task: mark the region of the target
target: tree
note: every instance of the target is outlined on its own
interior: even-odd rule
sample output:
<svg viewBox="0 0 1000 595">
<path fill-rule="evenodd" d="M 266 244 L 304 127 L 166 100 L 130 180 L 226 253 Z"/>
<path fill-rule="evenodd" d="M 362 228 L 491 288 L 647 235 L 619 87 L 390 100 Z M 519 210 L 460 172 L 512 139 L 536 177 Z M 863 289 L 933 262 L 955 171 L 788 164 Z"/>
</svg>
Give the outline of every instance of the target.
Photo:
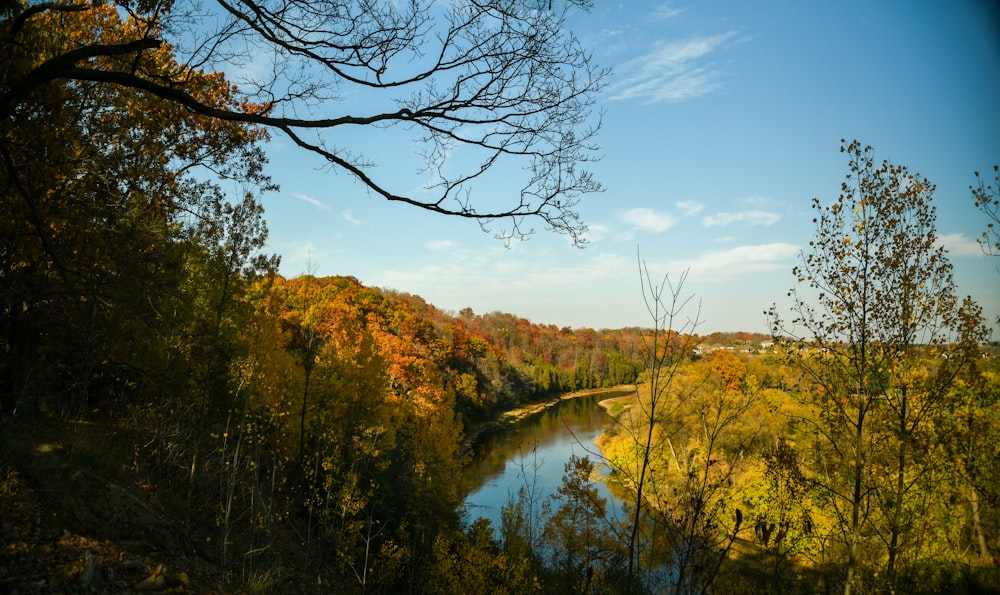
<svg viewBox="0 0 1000 595">
<path fill-rule="evenodd" d="M 651 482 L 651 476 L 658 461 L 669 460 L 663 453 L 666 447 L 673 450 L 670 434 L 678 409 L 693 396 L 690 390 L 677 390 L 677 381 L 686 359 L 692 354 L 696 343 L 693 333 L 699 322 L 700 307 L 693 319 L 686 316 L 685 311 L 693 297 L 683 295 L 683 288 L 687 275 L 686 270 L 675 285 L 667 275 L 657 284 L 640 257 L 639 265 L 642 294 L 653 326 L 649 334 L 642 337 L 642 348 L 645 364 L 642 387 L 636 398 L 636 405 L 617 419 L 616 431 L 623 436 L 626 452 L 607 461 L 618 480 L 635 495 L 635 505 L 630 515 L 626 538 L 627 578 L 630 590 L 638 588 L 642 565 L 640 555 L 644 543 L 652 542 L 644 532 L 649 516 L 650 504 L 660 501 L 656 482 Z M 650 550 L 646 558 L 651 561 L 657 556 Z"/>
<path fill-rule="evenodd" d="M 986 255 L 1000 256 L 1000 165 L 993 165 L 994 180 L 992 184 L 984 181 L 979 172 L 974 172 L 978 183 L 970 188 L 975 206 L 987 216 L 986 228 L 977 240 Z M 1000 327 L 1000 315 L 994 322 Z"/>
<path fill-rule="evenodd" d="M 970 188 L 975 206 L 985 214 L 989 220 L 987 224 L 987 229 L 983 231 L 979 241 L 985 253 L 992 255 L 1000 255 L 1000 164 L 993 167 L 995 180 L 992 184 L 988 183 L 981 177 L 979 172 L 974 172 L 978 183 Z"/>
<path fill-rule="evenodd" d="M 812 538 L 815 510 L 809 491 L 810 486 L 799 465 L 797 452 L 783 437 L 779 437 L 772 448 L 761 456 L 762 472 L 753 475 L 740 491 L 749 516 L 748 523 L 753 529 L 756 543 L 761 547 L 760 562 L 760 583 L 770 592 L 778 593 L 788 589 L 792 584 L 794 563 L 803 556 L 809 554 L 813 546 Z"/>
<path fill-rule="evenodd" d="M 595 465 L 589 458 L 572 455 L 565 465 L 562 481 L 556 492 L 550 498 L 559 505 L 545 522 L 544 535 L 550 551 L 551 567 L 561 583 L 552 587 L 574 593 L 586 593 L 598 591 L 602 577 L 611 577 L 622 562 L 621 542 L 615 532 L 608 527 L 607 506 L 605 499 L 601 497 L 593 483 Z"/>
<path fill-rule="evenodd" d="M 997 505 L 1000 501 L 1000 432 L 1000 370 L 995 357 L 982 362 L 981 367 L 968 383 L 964 383 L 956 389 L 953 404 L 955 414 L 948 419 L 950 423 L 942 424 L 941 433 L 950 438 L 944 442 L 950 462 L 961 479 L 959 492 L 969 505 L 968 516 L 973 540 L 970 549 L 979 553 L 977 562 L 989 568 L 993 567 L 996 559 L 990 549 L 997 547 L 998 515 Z M 994 582 L 1000 579 L 994 573 Z"/>
<path fill-rule="evenodd" d="M 592 141 L 600 123 L 591 118 L 591 108 L 608 72 L 594 67 L 588 53 L 567 29 L 566 18 L 572 5 L 588 6 L 586 2 L 540 4 L 527 0 L 461 1 L 442 5 L 430 1 L 337 3 L 320 7 L 306 0 L 219 0 L 204 6 L 193 1 L 55 2 L 25 4 L 15 0 L 6 3 L 0 24 L 4 79 L 0 85 L 0 120 L 16 123 L 29 115 L 34 98 L 64 83 L 119 89 L 172 103 L 198 118 L 219 124 L 240 123 L 274 130 L 325 161 L 332 169 L 348 173 L 371 194 L 437 213 L 475 219 L 484 225 L 492 221 L 505 221 L 495 235 L 509 241 L 532 233 L 524 219 L 537 217 L 549 228 L 583 242 L 584 227 L 574 209 L 580 197 L 601 187 L 580 165 L 594 159 Z M 400 145 L 402 141 L 416 142 L 422 163 L 414 165 L 425 189 L 409 193 L 393 187 L 363 147 Z M 473 196 L 472 184 L 509 165 L 527 172 L 507 204 L 493 204 Z M 85 20 L 100 15 L 114 36 L 86 26 L 52 31 L 59 41 L 40 50 L 34 40 L 45 35 L 47 22 Z M 191 81 L 205 78 L 220 91 L 233 94 L 237 101 L 218 102 L 191 88 Z M 237 72 L 238 89 L 211 72 Z M 175 62 L 160 59 L 164 51 L 178 56 Z M 351 101 L 357 91 L 365 94 L 364 103 Z"/>
<path fill-rule="evenodd" d="M 242 208 L 226 210 L 221 180 L 238 180 L 253 192 L 271 187 L 261 170 L 263 133 L 238 122 L 194 120 L 181 105 L 119 86 L 51 80 L 21 97 L 15 109 L 0 120 L 0 207 L 3 211 L 0 265 L 5 379 L 4 409 L 36 408 L 38 395 L 62 394 L 58 407 L 79 406 L 90 393 L 129 394 L 136 385 L 175 386 L 208 376 L 177 365 L 182 358 L 200 359 L 203 334 L 195 327 L 200 275 L 231 232 L 205 234 L 211 228 L 236 230 L 250 252 L 260 247 L 267 232 L 249 221 L 259 214 L 251 194 Z M 48 10 L 49 4 L 15 8 L 24 18 L 2 17 L 0 35 L 7 74 L 0 85 L 1 93 L 20 73 L 40 65 L 51 56 L 74 51 L 81 38 L 96 38 L 111 46 L 138 34 L 135 23 L 122 23 L 112 5 L 91 6 L 85 10 Z M 237 103 L 231 89 L 219 75 L 194 72 L 177 88 L 205 103 L 222 107 Z M 167 46 L 146 52 L 145 59 L 165 70 L 180 68 Z M 195 178 L 198 172 L 211 171 L 213 180 Z"/>
<path fill-rule="evenodd" d="M 642 350 L 647 363 L 634 402 L 618 415 L 610 437 L 602 439 L 602 448 L 614 479 L 634 496 L 622 538 L 626 569 L 625 590 L 637 593 L 647 589 L 676 593 L 706 593 L 714 589 L 743 523 L 743 513 L 736 505 L 735 495 L 752 453 L 760 448 L 764 427 L 760 422 L 760 384 L 741 357 L 726 350 L 694 361 L 700 310 L 692 318 L 686 313 L 692 298 L 683 293 L 686 271 L 675 284 L 666 275 L 660 283 L 654 283 L 645 264 L 639 260 L 644 300 L 654 326 L 643 334 Z"/>
<path fill-rule="evenodd" d="M 814 385 L 800 396 L 816 412 L 809 421 L 818 436 L 811 471 L 835 514 L 846 559 L 843 586 L 846 595 L 878 572 L 891 588 L 903 555 L 919 555 L 911 535 L 924 509 L 918 493 L 934 466 L 929 437 L 936 419 L 947 412 L 947 395 L 959 372 L 970 363 L 986 333 L 978 307 L 968 299 L 961 301 L 956 297 L 951 265 L 936 236 L 933 184 L 888 160 L 876 165 L 872 149 L 855 141 L 841 145 L 849 160 L 849 171 L 837 200 L 827 206 L 814 198 L 816 234 L 793 273 L 805 289 L 791 289 L 793 324 L 788 325 L 773 306 L 769 312 L 772 331 L 790 361 L 800 368 Z M 920 361 L 924 353 L 934 358 L 932 364 Z"/>
</svg>

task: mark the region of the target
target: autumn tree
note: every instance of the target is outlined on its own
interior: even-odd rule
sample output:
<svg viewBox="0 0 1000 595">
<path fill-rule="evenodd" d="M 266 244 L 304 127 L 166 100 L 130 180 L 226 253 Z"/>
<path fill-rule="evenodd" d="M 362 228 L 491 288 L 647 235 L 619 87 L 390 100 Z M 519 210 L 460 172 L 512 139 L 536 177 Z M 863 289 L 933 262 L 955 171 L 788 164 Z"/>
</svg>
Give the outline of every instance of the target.
<svg viewBox="0 0 1000 595">
<path fill-rule="evenodd" d="M 15 412 L 85 416 L 96 408 L 127 419 L 142 437 L 134 444 L 133 478 L 179 505 L 189 531 L 199 533 L 214 520 L 220 522 L 223 571 L 233 557 L 237 518 L 258 518 L 262 502 L 273 503 L 274 477 L 264 478 L 257 463 L 270 458 L 256 428 L 266 424 L 247 400 L 260 359 L 259 343 L 251 344 L 245 330 L 260 321 L 247 292 L 272 271 L 277 261 L 260 253 L 268 235 L 257 196 L 273 187 L 262 169 L 266 161 L 261 149 L 266 133 L 245 123 L 197 117 L 180 104 L 130 87 L 54 76 L 22 90 L 0 120 L 0 327 L 0 409 L 5 417 Z M 23 74 L 36 70 L 96 39 L 105 48 L 127 43 L 141 34 L 142 24 L 123 18 L 114 5 L 23 4 L 6 2 L 0 14 L 0 34 L 5 72 L 0 91 L 6 97 Z M 219 109 L 251 107 L 220 74 L 198 70 L 175 85 L 178 90 Z M 172 72 L 181 68 L 172 47 L 163 44 L 136 57 L 136 68 L 150 72 Z M 86 58 L 93 68 L 114 68 L 114 52 Z M 230 200 L 227 190 L 239 187 L 237 199 Z M 268 538 L 255 533 L 254 542 L 264 544 Z"/>
<path fill-rule="evenodd" d="M 728 351 L 719 351 L 704 360 L 690 365 L 681 378 L 675 379 L 670 393 L 687 398 L 679 399 L 670 423 L 662 426 L 672 442 L 671 460 L 661 460 L 653 476 L 658 490 L 658 508 L 652 514 L 662 516 L 662 540 L 666 543 L 671 569 L 664 581 L 672 593 L 706 593 L 711 591 L 729 556 L 732 547 L 743 525 L 743 511 L 734 499 L 736 489 L 760 438 L 762 408 L 755 408 L 759 400 L 759 386 L 755 376 L 747 374 L 745 365 L 738 356 Z"/>
<path fill-rule="evenodd" d="M 749 517 L 747 523 L 753 532 L 753 540 L 761 549 L 758 561 L 756 583 L 768 592 L 785 592 L 795 581 L 795 565 L 810 559 L 816 547 L 816 541 L 812 536 L 819 531 L 814 527 L 818 516 L 810 485 L 801 468 L 796 450 L 785 437 L 780 436 L 771 448 L 760 455 L 760 468 L 741 486 L 740 495 Z"/>
<path fill-rule="evenodd" d="M 468 529 L 468 534 L 458 531 L 440 535 L 435 541 L 433 547 L 433 560 L 428 571 L 426 592 L 441 593 L 464 593 L 472 595 L 521 595 L 529 593 L 543 593 L 542 585 L 536 580 L 533 570 L 527 560 L 513 558 L 501 549 L 495 538 L 492 525 L 485 519 L 479 519 Z"/>
<path fill-rule="evenodd" d="M 940 433 L 949 438 L 944 443 L 949 461 L 961 479 L 958 492 L 968 505 L 968 525 L 962 524 L 970 551 L 978 553 L 977 562 L 987 568 L 994 567 L 997 538 L 1000 533 L 1000 510 L 997 505 L 1000 500 L 1000 437 L 1000 368 L 995 357 L 980 361 L 975 375 L 955 389 L 952 404 L 954 414 L 941 424 Z M 994 584 L 1000 579 L 994 572 Z"/>
<path fill-rule="evenodd" d="M 398 589 L 413 589 L 425 579 L 436 538 L 454 529 L 458 522 L 461 426 L 455 412 L 455 393 L 446 380 L 440 336 L 417 302 L 365 287 L 351 277 L 318 278 L 306 275 L 292 280 L 275 279 L 274 296 L 281 304 L 282 326 L 289 341 L 275 347 L 285 350 L 296 364 L 291 372 L 290 396 L 280 402 L 291 422 L 283 440 L 289 452 L 302 452 L 289 474 L 305 504 L 299 519 L 311 559 L 330 561 L 346 587 Z"/>
<path fill-rule="evenodd" d="M 556 577 L 552 590 L 584 593 L 598 592 L 613 585 L 611 579 L 620 567 L 624 557 L 621 541 L 617 530 L 621 528 L 609 523 L 606 500 L 599 495 L 594 484 L 595 463 L 588 458 L 573 455 L 566 462 L 562 481 L 555 494 L 551 496 L 556 507 L 554 511 L 545 522 L 543 534 L 549 550 L 550 566 Z"/>
<path fill-rule="evenodd" d="M 961 439 L 949 443 L 954 446 L 953 454 L 966 481 L 966 497 L 969 503 L 976 549 L 982 562 L 994 560 L 987 537 L 990 532 L 989 513 L 984 504 L 1000 501 L 1000 446 L 994 438 L 998 433 L 1000 418 L 997 413 L 997 404 L 1000 397 L 1000 379 L 995 357 L 988 363 L 982 363 L 980 373 L 961 390 L 956 409 L 962 412 L 953 418 L 954 426 L 947 428 Z M 993 165 L 993 182 L 987 182 L 979 172 L 975 172 L 976 184 L 970 187 L 975 206 L 987 217 L 986 227 L 978 241 L 987 255 L 1000 256 L 1000 166 Z M 1000 328 L 1000 316 L 993 323 Z M 991 532 L 997 533 L 995 520 Z"/>
<path fill-rule="evenodd" d="M 716 589 L 731 550 L 745 523 L 736 496 L 752 458 L 774 437 L 769 424 L 760 422 L 767 409 L 761 398 L 761 382 L 749 369 L 744 357 L 723 349 L 697 358 L 699 310 L 691 308 L 692 297 L 683 293 L 686 273 L 674 282 L 667 276 L 655 283 L 643 261 L 639 260 L 643 295 L 653 327 L 644 331 L 641 350 L 646 360 L 636 396 L 615 417 L 616 424 L 602 440 L 602 449 L 614 481 L 630 492 L 627 525 L 620 533 L 625 574 L 620 586 L 633 593 L 647 589 L 676 593 L 705 593 Z"/>
<path fill-rule="evenodd" d="M 568 29 L 567 14 L 579 1 L 539 3 L 527 0 L 398 3 L 369 0 L 320 8 L 305 0 L 288 2 L 219 0 L 205 5 L 185 0 L 173 2 L 74 2 L 21 3 L 16 0 L 6 3 L 1 37 L 5 75 L 0 86 L 0 119 L 10 123 L 28 115 L 32 97 L 60 81 L 99 88 L 120 89 L 169 103 L 219 126 L 240 123 L 269 128 L 337 170 L 351 175 L 369 194 L 441 214 L 474 219 L 484 225 L 499 221 L 496 235 L 507 240 L 532 233 L 527 219 L 540 219 L 546 227 L 582 243 L 585 228 L 574 209 L 580 197 L 601 187 L 581 165 L 593 159 L 593 139 L 600 122 L 591 116 L 591 108 L 608 72 L 593 66 L 589 55 Z M 34 54 L 32 40 L 50 19 L 93 18 L 111 11 L 122 14 L 122 22 L 106 21 L 116 32 L 110 36 L 80 27 L 50 52 Z M 413 192 L 411 180 L 394 187 L 388 172 L 400 169 L 396 158 L 380 169 L 377 154 L 366 153 L 365 146 L 396 147 L 409 141 L 418 146 L 412 172 L 423 181 L 423 190 Z M 472 191 L 475 182 L 491 180 L 491 169 L 525 172 L 502 203 L 483 200 Z M 235 94 L 232 102 L 214 101 L 190 86 L 213 71 L 237 73 L 238 90 L 217 78 L 212 84 Z M 156 57 L 171 51 L 178 59 L 168 63 Z M 364 102 L 351 99 L 363 91 Z"/>
<path fill-rule="evenodd" d="M 809 465 L 812 479 L 823 492 L 836 517 L 837 540 L 843 548 L 844 594 L 873 585 L 895 586 L 900 567 L 929 554 L 921 547 L 918 521 L 929 512 L 921 491 L 929 488 L 941 463 L 931 438 L 938 419 L 947 414 L 949 392 L 961 370 L 969 365 L 986 333 L 978 307 L 969 300 L 956 297 L 951 265 L 936 235 L 932 183 L 887 160 L 877 164 L 872 149 L 854 141 L 841 146 L 850 167 L 838 198 L 829 204 L 813 200 L 815 235 L 793 272 L 801 286 L 790 291 L 793 318 L 787 322 L 773 306 L 769 312 L 772 331 L 790 361 L 806 375 L 811 385 L 800 396 L 814 411 L 808 421 L 818 437 Z"/>
<path fill-rule="evenodd" d="M 970 187 L 975 207 L 981 211 L 987 218 L 986 229 L 982 231 L 981 237 L 977 239 L 985 254 L 995 256 L 1000 256 L 1000 165 L 993 165 L 994 178 L 992 182 L 988 182 L 979 172 L 975 172 L 976 184 Z M 994 322 L 1000 327 L 1000 315 Z"/>
<path fill-rule="evenodd" d="M 191 370 L 221 353 L 208 345 L 218 345 L 225 307 L 233 293 L 224 291 L 207 304 L 198 297 L 205 281 L 206 268 L 232 266 L 235 274 L 245 273 L 266 235 L 253 196 L 271 184 L 261 170 L 263 133 L 238 122 L 196 119 L 181 105 L 125 87 L 54 77 L 22 90 L 0 121 L 0 202 L 3 210 L 0 267 L 4 348 L 4 410 L 39 408 L 38 396 L 62 395 L 55 408 L 80 407 L 93 394 L 121 396 L 155 384 L 162 396 L 185 393 L 200 394 L 210 373 Z M 104 48 L 122 44 L 142 33 L 136 21 L 123 22 L 111 5 L 88 5 L 86 10 L 69 10 L 68 5 L 38 4 L 28 7 L 16 5 L 0 21 L 6 73 L 0 86 L 5 95 L 20 75 L 42 68 L 59 56 L 77 51 L 82 39 L 100 39 Z M 176 88 L 221 110 L 241 103 L 221 75 L 193 72 Z M 167 45 L 145 51 L 142 63 L 165 72 L 180 68 Z M 222 183 L 238 179 L 249 192 L 245 207 L 227 207 Z M 92 56 L 93 68 L 112 67 L 112 56 Z M 233 241 L 228 257 L 217 254 Z"/>
</svg>

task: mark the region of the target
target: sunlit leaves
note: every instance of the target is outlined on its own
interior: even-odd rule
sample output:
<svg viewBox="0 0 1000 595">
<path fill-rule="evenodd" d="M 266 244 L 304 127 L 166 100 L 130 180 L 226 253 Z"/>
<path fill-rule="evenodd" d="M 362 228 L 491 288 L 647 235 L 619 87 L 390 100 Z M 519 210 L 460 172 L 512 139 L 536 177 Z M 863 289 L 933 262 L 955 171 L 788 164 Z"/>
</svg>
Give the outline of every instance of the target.
<svg viewBox="0 0 1000 595">
<path fill-rule="evenodd" d="M 157 383 L 168 394 L 167 386 L 192 385 L 221 371 L 203 369 L 214 365 L 223 330 L 226 305 L 237 291 L 234 277 L 255 273 L 272 265 L 259 255 L 266 233 L 254 192 L 271 187 L 261 170 L 264 161 L 259 145 L 265 134 L 237 123 L 195 118 L 179 105 L 133 89 L 56 77 L 35 90 L 19 91 L 19 76 L 29 77 L 62 53 L 75 52 L 97 38 L 107 48 L 142 38 L 144 25 L 124 18 L 111 5 L 52 5 L 40 6 L 17 24 L 16 39 L 4 37 L 8 75 L 0 86 L 8 113 L 0 125 L 0 175 L 5 189 L 0 199 L 4 212 L 1 274 L 5 280 L 4 303 L 19 303 L 28 316 L 4 318 L 15 335 L 37 337 L 23 344 L 28 359 L 45 359 L 77 382 L 77 387 L 52 388 L 65 394 L 86 392 L 91 378 L 100 377 L 135 388 L 137 383 Z M 193 73 L 176 88 L 217 106 L 233 106 L 237 97 L 220 74 Z M 133 59 L 129 66 L 157 76 L 179 68 L 169 46 L 150 47 Z M 218 182 L 224 179 L 243 183 L 245 199 L 229 205 Z M 87 58 L 95 65 L 121 64 L 121 56 L 98 53 Z"/>
<path fill-rule="evenodd" d="M 881 573 L 878 584 L 893 586 L 898 568 L 938 554 L 917 545 L 918 519 L 927 519 L 930 483 L 924 482 L 949 468 L 932 446 L 937 426 L 949 417 L 948 392 L 962 370 L 967 370 L 974 359 L 969 346 L 980 344 L 987 335 L 980 311 L 971 300 L 959 301 L 945 249 L 937 242 L 935 210 L 931 203 L 934 185 L 903 167 L 885 160 L 876 166 L 873 150 L 855 141 L 841 145 L 850 169 L 839 196 L 831 205 L 813 200 L 815 235 L 794 274 L 806 290 L 792 289 L 792 325 L 785 324 L 775 307 L 770 311 L 773 333 L 785 343 L 784 352 L 812 383 L 799 397 L 815 410 L 815 417 L 807 417 L 818 438 L 809 464 L 835 513 L 847 571 L 845 592 L 868 581 L 867 573 Z"/>
</svg>

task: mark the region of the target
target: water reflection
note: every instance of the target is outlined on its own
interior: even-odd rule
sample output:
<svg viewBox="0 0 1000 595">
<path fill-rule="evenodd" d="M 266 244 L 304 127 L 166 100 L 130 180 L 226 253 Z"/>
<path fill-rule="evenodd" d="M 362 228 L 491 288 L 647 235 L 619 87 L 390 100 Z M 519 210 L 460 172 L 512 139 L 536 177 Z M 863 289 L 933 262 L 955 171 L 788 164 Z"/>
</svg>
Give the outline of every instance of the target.
<svg viewBox="0 0 1000 595">
<path fill-rule="evenodd" d="M 488 518 L 498 529 L 501 508 L 524 486 L 532 486 L 538 495 L 543 499 L 554 493 L 560 484 L 566 463 L 572 455 L 587 456 L 597 462 L 599 449 L 592 443 L 612 421 L 607 412 L 596 403 L 600 400 L 630 393 L 622 392 L 580 397 L 566 400 L 524 420 L 511 428 L 480 437 L 473 448 L 471 461 L 465 470 L 466 485 L 470 490 L 466 503 L 470 522 L 478 518 Z M 596 485 L 600 496 L 608 500 L 609 513 L 620 513 L 621 501 L 600 481 Z"/>
</svg>

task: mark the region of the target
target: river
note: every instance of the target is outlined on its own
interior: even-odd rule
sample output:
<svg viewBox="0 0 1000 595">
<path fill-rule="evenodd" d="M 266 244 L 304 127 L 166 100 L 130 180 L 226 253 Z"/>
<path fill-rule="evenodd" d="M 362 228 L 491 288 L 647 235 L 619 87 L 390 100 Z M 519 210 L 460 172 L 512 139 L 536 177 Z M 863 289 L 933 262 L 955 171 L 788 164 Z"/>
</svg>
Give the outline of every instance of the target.
<svg viewBox="0 0 1000 595">
<path fill-rule="evenodd" d="M 479 437 L 473 445 L 471 461 L 465 468 L 465 481 L 470 490 L 465 502 L 470 523 L 480 517 L 491 520 L 495 531 L 499 529 L 501 508 L 516 496 L 520 487 L 534 488 L 537 495 L 544 499 L 555 493 L 562 480 L 565 464 L 572 455 L 588 456 L 597 463 L 599 450 L 593 441 L 612 423 L 610 415 L 598 404 L 599 400 L 630 394 L 631 390 L 611 393 L 607 392 L 565 399 L 508 427 Z M 621 518 L 621 502 L 602 481 L 595 484 L 600 495 L 607 500 L 609 515 L 613 518 Z"/>
</svg>

